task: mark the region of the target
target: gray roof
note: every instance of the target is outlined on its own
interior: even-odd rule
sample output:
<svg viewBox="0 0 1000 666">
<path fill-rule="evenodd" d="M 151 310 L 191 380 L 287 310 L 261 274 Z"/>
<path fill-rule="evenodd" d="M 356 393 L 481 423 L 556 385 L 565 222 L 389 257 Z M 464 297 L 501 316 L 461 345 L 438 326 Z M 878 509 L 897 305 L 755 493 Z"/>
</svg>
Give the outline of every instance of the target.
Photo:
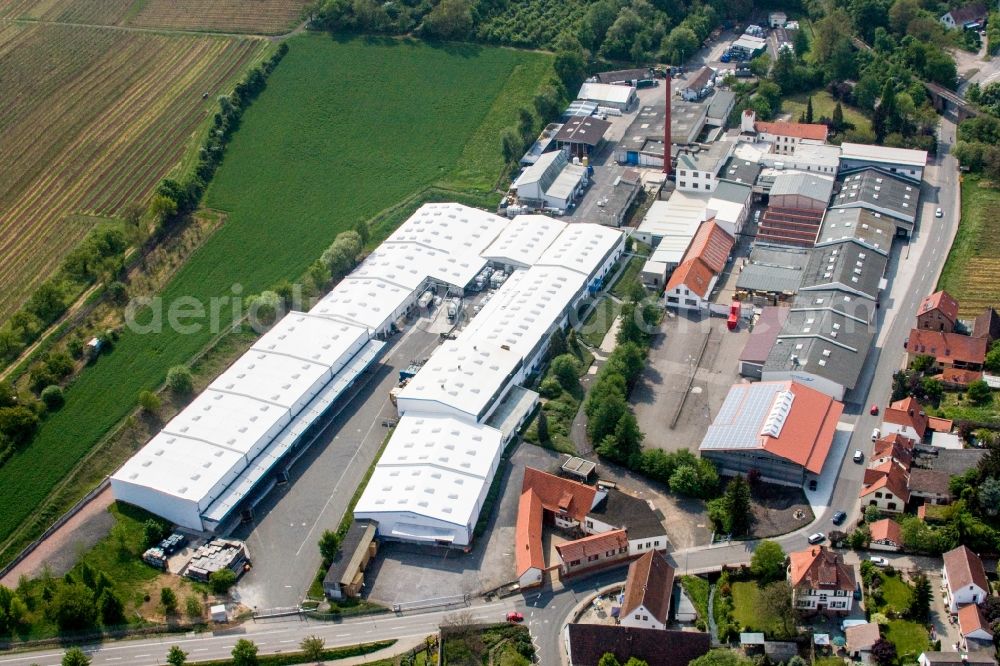
<svg viewBox="0 0 1000 666">
<path fill-rule="evenodd" d="M 804 269 L 809 259 L 810 251 L 800 248 L 788 248 L 756 243 L 747 262 L 737 280 L 736 287 L 741 290 L 785 294 L 793 294 L 797 292 L 802 281 Z"/>
<path fill-rule="evenodd" d="M 645 106 L 641 107 L 619 143 L 619 150 L 632 151 L 643 151 L 648 139 L 660 143 L 655 152 L 658 156 L 663 154 L 662 141 L 664 134 L 664 120 L 665 105 L 661 103 L 654 106 Z M 676 143 L 688 143 L 700 132 L 704 124 L 707 107 L 703 104 L 687 102 L 675 97 L 671 102 L 672 140 Z"/>
<path fill-rule="evenodd" d="M 897 229 L 894 220 L 858 206 L 853 208 L 836 208 L 828 211 L 817 236 L 816 246 L 821 246 L 847 239 L 852 240 L 883 254 L 889 253 Z"/>
<path fill-rule="evenodd" d="M 712 98 L 708 106 L 707 115 L 710 117 L 718 118 L 727 115 L 735 103 L 736 93 L 728 90 L 718 90 Z"/>
<path fill-rule="evenodd" d="M 884 255 L 849 241 L 842 242 L 814 248 L 804 271 L 800 291 L 833 289 L 866 296 L 876 299 L 888 260 Z"/>
<path fill-rule="evenodd" d="M 830 208 L 847 207 L 861 207 L 893 217 L 896 221 L 897 227 L 901 226 L 908 230 L 912 229 L 918 207 L 920 189 L 918 184 L 893 176 L 888 172 L 872 167 L 842 173 L 838 180 L 838 191 L 834 197 Z"/>
<path fill-rule="evenodd" d="M 555 135 L 554 140 L 559 143 L 582 144 L 592 146 L 596 146 L 600 143 L 612 123 L 595 117 L 575 117 L 568 120 L 563 124 Z"/>
<path fill-rule="evenodd" d="M 988 453 L 985 449 L 947 449 L 920 447 L 917 451 L 915 463 L 925 468 L 946 472 L 952 475 L 959 475 L 978 465 L 979 461 Z"/>
<path fill-rule="evenodd" d="M 629 69 L 608 71 L 595 74 L 595 78 L 601 83 L 610 84 L 621 84 L 628 83 L 635 80 L 652 79 L 653 75 L 650 69 Z"/>
<path fill-rule="evenodd" d="M 968 666 L 997 666 L 997 660 L 989 653 L 992 651 L 982 650 L 981 651 L 957 652 L 924 652 L 923 655 L 930 664 L 950 664 Z"/>
<path fill-rule="evenodd" d="M 861 323 L 870 323 L 874 321 L 876 308 L 874 299 L 850 294 L 836 290 L 810 290 L 799 293 L 790 307 L 799 310 L 831 310 Z"/>
<path fill-rule="evenodd" d="M 777 175 L 770 190 L 770 196 L 791 195 L 797 195 L 807 197 L 822 202 L 824 206 L 828 204 L 833 190 L 834 182 L 832 178 L 826 178 L 816 174 L 807 172 L 785 172 Z"/>
<path fill-rule="evenodd" d="M 728 181 L 719 181 L 712 193 L 712 197 L 733 203 L 744 204 L 750 199 L 752 192 L 752 186 Z"/>
<path fill-rule="evenodd" d="M 739 360 L 754 363 L 763 364 L 766 360 L 783 327 L 789 313 L 789 308 L 779 306 L 763 307 L 759 317 L 753 327 Z"/>
<path fill-rule="evenodd" d="M 728 161 L 723 170 L 718 177 L 723 180 L 746 184 L 752 186 L 755 184 L 762 170 L 762 168 L 759 163 L 745 160 L 735 156 Z"/>
<path fill-rule="evenodd" d="M 714 142 L 706 146 L 698 146 L 696 151 L 691 152 L 686 151 L 679 154 L 677 160 L 677 169 L 690 169 L 705 172 L 718 173 L 722 167 L 722 162 L 726 160 L 729 153 L 734 147 L 732 143 L 724 142 Z"/>
<path fill-rule="evenodd" d="M 663 525 L 663 514 L 651 508 L 646 500 L 633 497 L 611 487 L 605 499 L 594 508 L 590 510 L 588 515 L 600 516 L 602 521 L 613 526 L 627 529 L 629 539 L 635 539 L 651 537 L 666 537 L 666 531 Z"/>
</svg>

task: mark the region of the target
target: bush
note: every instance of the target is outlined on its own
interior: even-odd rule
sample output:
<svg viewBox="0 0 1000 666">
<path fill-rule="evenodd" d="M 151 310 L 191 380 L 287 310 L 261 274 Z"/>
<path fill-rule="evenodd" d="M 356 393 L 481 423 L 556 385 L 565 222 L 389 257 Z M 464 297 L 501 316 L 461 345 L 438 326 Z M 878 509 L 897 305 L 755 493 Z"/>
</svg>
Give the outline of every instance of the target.
<svg viewBox="0 0 1000 666">
<path fill-rule="evenodd" d="M 540 383 L 538 393 L 544 398 L 551 400 L 559 397 L 562 393 L 562 387 L 559 382 L 555 377 L 548 377 Z"/>
<path fill-rule="evenodd" d="M 193 392 L 194 388 L 193 383 L 193 378 L 189 368 L 183 365 L 179 365 L 170 368 L 167 374 L 166 385 L 175 395 L 187 395 Z"/>
<path fill-rule="evenodd" d="M 153 392 L 148 390 L 140 391 L 138 398 L 141 409 L 147 413 L 154 414 L 159 411 L 161 404 L 159 397 Z"/>
<path fill-rule="evenodd" d="M 225 594 L 236 584 L 236 574 L 229 569 L 222 569 L 212 573 L 209 578 L 209 581 L 212 591 L 217 594 Z"/>
<path fill-rule="evenodd" d="M 42 401 L 50 411 L 55 411 L 62 407 L 65 401 L 63 391 L 61 387 L 57 385 L 50 385 L 41 391 L 40 397 Z"/>
</svg>

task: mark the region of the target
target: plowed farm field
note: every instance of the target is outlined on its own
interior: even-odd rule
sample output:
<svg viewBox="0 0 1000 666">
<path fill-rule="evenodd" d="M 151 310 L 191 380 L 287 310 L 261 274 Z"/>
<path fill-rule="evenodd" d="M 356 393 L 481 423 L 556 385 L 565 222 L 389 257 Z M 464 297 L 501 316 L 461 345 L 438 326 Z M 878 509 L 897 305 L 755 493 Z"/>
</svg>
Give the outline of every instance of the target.
<svg viewBox="0 0 1000 666">
<path fill-rule="evenodd" d="M 76 24 L 205 31 L 230 33 L 277 34 L 290 31 L 299 21 L 306 0 L 30 0 L 10 0 L 0 4 L 0 18 Z"/>
<path fill-rule="evenodd" d="M 0 320 L 10 315 L 90 229 L 87 219 L 117 216 L 127 204 L 145 201 L 160 178 L 168 174 L 195 145 L 199 129 L 214 110 L 216 95 L 229 91 L 250 65 L 265 54 L 268 46 L 263 39 L 161 34 L 54 24 L 0 21 L 0 160 L 3 176 L 0 180 Z"/>
</svg>

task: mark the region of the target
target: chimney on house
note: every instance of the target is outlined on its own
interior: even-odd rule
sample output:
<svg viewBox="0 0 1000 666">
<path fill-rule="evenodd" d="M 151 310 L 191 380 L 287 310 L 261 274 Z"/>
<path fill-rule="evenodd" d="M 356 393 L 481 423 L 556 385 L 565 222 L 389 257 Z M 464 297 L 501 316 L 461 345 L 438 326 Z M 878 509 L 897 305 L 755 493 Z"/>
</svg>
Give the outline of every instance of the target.
<svg viewBox="0 0 1000 666">
<path fill-rule="evenodd" d="M 672 110 L 671 105 L 672 99 L 672 68 L 668 68 L 665 83 L 665 97 L 666 103 L 664 121 L 664 160 L 663 171 L 665 178 L 669 178 L 671 171 L 672 149 L 671 151 L 672 141 Z"/>
<path fill-rule="evenodd" d="M 755 112 L 751 109 L 744 109 L 741 119 L 741 132 L 748 133 L 755 133 Z"/>
</svg>

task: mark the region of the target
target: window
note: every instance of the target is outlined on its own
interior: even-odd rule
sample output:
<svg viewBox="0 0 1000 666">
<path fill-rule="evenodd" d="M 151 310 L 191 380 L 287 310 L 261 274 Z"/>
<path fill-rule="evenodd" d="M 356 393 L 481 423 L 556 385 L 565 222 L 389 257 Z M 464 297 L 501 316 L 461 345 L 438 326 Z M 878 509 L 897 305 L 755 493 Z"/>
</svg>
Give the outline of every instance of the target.
<svg viewBox="0 0 1000 666">
<path fill-rule="evenodd" d="M 881 498 L 883 497 L 883 493 L 879 491 L 878 490 L 875 494 L 876 499 L 877 498 Z"/>
<path fill-rule="evenodd" d="M 643 546 L 640 542 L 638 545 L 637 543 L 637 550 L 642 550 Z"/>
<path fill-rule="evenodd" d="M 697 305 L 697 301 L 693 299 L 685 299 L 685 304 L 689 306 L 696 307 Z"/>
<path fill-rule="evenodd" d="M 598 560 L 600 556 L 596 555 L 590 555 L 592 556 L 588 556 L 588 562 L 592 562 Z"/>
<path fill-rule="evenodd" d="M 644 615 L 643 614 L 642 618 L 644 621 L 648 621 L 648 616 Z"/>
<path fill-rule="evenodd" d="M 897 506 L 895 502 L 890 502 L 887 507 L 888 510 L 892 511 L 896 510 Z"/>
<path fill-rule="evenodd" d="M 660 545 L 660 541 L 659 540 L 655 540 L 654 543 L 654 545 L 658 547 Z"/>
<path fill-rule="evenodd" d="M 637 613 L 634 615 L 634 619 L 638 620 L 640 619 L 640 615 Z"/>
<path fill-rule="evenodd" d="M 619 548 L 618 553 L 621 554 L 626 553 L 628 549 L 626 546 L 624 546 Z"/>
<path fill-rule="evenodd" d="M 679 173 L 680 176 L 685 176 L 687 175 L 686 170 L 680 170 Z"/>
<path fill-rule="evenodd" d="M 570 562 L 570 566 L 576 566 L 580 564 L 580 560 L 578 559 Z"/>
<path fill-rule="evenodd" d="M 588 519 L 586 522 L 586 526 L 589 528 L 593 528 L 593 521 Z"/>
<path fill-rule="evenodd" d="M 680 187 L 687 187 L 687 185 L 686 181 L 681 181 L 680 183 Z"/>
<path fill-rule="evenodd" d="M 693 182 L 695 183 L 692 183 L 692 188 L 695 189 L 699 189 L 699 185 L 697 182 Z"/>
</svg>

